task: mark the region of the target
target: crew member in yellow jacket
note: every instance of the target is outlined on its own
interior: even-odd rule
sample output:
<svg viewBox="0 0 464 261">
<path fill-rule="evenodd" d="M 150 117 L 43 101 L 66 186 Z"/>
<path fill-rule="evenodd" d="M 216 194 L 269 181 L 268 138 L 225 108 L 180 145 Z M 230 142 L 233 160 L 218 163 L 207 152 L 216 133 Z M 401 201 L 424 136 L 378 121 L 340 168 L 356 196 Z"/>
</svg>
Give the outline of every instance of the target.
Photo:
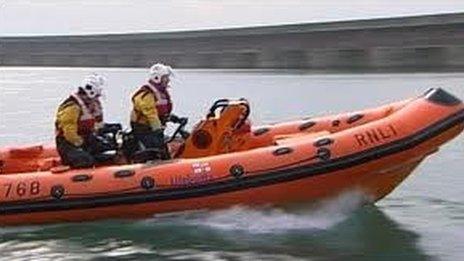
<svg viewBox="0 0 464 261">
<path fill-rule="evenodd" d="M 99 99 L 102 93 L 102 88 L 105 84 L 105 80 L 101 75 L 93 74 L 84 79 L 81 85 L 76 92 L 71 94 L 65 101 L 61 103 L 57 111 L 55 124 L 56 140 L 57 149 L 63 164 L 76 168 L 93 166 L 95 162 L 94 155 L 96 152 L 96 132 L 103 127 L 103 112 L 101 103 Z"/>
<path fill-rule="evenodd" d="M 169 87 L 170 77 L 173 73 L 172 67 L 159 63 L 157 63 L 150 68 L 150 76 L 147 83 L 143 85 L 133 94 L 132 99 L 133 108 L 131 114 L 131 126 L 134 135 L 137 140 L 142 143 L 145 148 L 154 148 L 160 150 L 162 159 L 170 158 L 167 149 L 164 143 L 164 129 L 167 121 L 179 122 L 179 118 L 171 113 L 173 108 L 173 104 L 168 89 Z"/>
</svg>

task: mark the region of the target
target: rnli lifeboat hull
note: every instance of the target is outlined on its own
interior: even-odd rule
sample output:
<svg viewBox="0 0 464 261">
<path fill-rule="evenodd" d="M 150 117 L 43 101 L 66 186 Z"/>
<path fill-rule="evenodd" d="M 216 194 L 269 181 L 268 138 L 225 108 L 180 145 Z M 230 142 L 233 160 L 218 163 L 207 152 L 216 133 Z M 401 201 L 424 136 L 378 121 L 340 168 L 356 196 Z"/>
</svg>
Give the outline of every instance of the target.
<svg viewBox="0 0 464 261">
<path fill-rule="evenodd" d="M 366 195 L 367 200 L 374 202 L 386 196 L 404 180 L 427 156 L 438 151 L 439 147 L 461 133 L 464 128 L 464 106 L 461 101 L 438 88 L 417 99 L 410 101 L 398 111 L 384 118 L 341 131 L 318 136 L 310 135 L 288 140 L 284 143 L 246 151 L 195 159 L 182 159 L 154 164 L 116 166 L 54 173 L 47 171 L 0 176 L 1 190 L 0 225 L 14 225 L 85 221 L 112 218 L 140 218 L 153 216 L 154 214 L 202 209 L 219 209 L 238 204 L 255 205 L 312 202 L 330 197 L 348 191 L 356 191 Z"/>
</svg>

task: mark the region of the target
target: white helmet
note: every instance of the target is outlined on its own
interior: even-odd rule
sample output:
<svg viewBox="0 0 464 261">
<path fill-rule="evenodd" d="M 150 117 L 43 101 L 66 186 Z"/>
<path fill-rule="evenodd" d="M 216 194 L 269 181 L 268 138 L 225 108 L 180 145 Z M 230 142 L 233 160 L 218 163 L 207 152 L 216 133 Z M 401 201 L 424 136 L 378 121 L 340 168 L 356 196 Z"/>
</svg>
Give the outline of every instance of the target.
<svg viewBox="0 0 464 261">
<path fill-rule="evenodd" d="M 164 76 L 169 76 L 173 75 L 173 68 L 172 70 L 171 66 L 165 65 L 161 63 L 157 63 L 150 67 L 150 79 L 154 81 L 154 82 L 158 84 L 161 82 L 161 78 Z"/>
<path fill-rule="evenodd" d="M 88 97 L 92 99 L 100 97 L 102 95 L 103 89 L 102 87 L 106 84 L 106 80 L 103 76 L 96 74 L 92 74 L 86 77 L 85 77 L 81 84 L 81 87 Z"/>
</svg>

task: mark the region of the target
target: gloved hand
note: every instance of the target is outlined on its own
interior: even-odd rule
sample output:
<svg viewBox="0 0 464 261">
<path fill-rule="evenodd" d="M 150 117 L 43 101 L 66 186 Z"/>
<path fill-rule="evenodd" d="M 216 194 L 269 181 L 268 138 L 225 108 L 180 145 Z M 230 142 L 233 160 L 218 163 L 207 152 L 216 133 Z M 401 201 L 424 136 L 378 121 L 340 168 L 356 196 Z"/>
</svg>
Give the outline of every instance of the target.
<svg viewBox="0 0 464 261">
<path fill-rule="evenodd" d="M 173 114 L 171 114 L 168 119 L 170 121 L 174 123 L 177 123 L 182 125 L 187 123 L 188 119 L 189 118 L 183 117 L 178 117 L 177 115 Z"/>
<path fill-rule="evenodd" d="M 120 131 L 122 130 L 122 125 L 118 123 L 105 123 L 102 128 L 101 127 L 98 131 L 98 135 L 103 135 L 109 133 L 115 134 Z"/>
<path fill-rule="evenodd" d="M 170 114 L 168 118 L 168 121 L 175 123 L 178 123 L 180 119 L 177 115 L 173 114 Z"/>
<path fill-rule="evenodd" d="M 179 120 L 179 124 L 183 125 L 187 124 L 188 120 L 188 118 L 186 117 L 181 117 Z"/>
</svg>

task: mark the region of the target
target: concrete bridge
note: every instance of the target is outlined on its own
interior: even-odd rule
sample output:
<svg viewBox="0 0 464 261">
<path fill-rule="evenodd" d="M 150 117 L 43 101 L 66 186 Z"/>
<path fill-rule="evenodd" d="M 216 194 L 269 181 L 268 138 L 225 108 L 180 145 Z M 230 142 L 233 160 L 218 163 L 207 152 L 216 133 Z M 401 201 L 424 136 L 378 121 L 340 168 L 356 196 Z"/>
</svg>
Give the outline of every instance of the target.
<svg viewBox="0 0 464 261">
<path fill-rule="evenodd" d="M 421 70 L 464 71 L 464 13 L 336 22 L 212 30 L 159 33 L 116 34 L 100 35 L 29 37 L 0 37 L 0 66 L 69 66 L 92 67 L 145 67 L 156 61 L 161 61 L 179 68 L 274 68 L 326 70 Z"/>
</svg>

